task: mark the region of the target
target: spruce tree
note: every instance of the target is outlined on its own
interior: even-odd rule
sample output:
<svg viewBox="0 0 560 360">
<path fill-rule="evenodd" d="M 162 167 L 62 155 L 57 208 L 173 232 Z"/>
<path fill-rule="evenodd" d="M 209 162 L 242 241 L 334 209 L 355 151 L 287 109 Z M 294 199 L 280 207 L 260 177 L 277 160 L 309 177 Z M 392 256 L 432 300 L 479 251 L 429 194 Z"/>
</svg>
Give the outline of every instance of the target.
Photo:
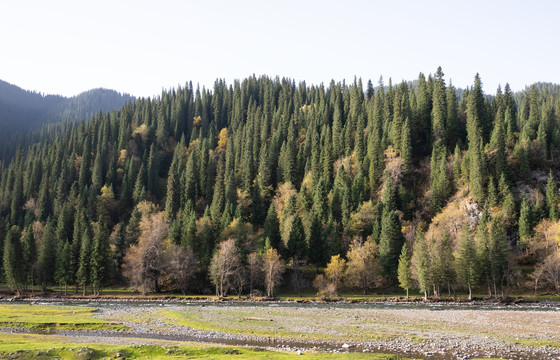
<svg viewBox="0 0 560 360">
<path fill-rule="evenodd" d="M 322 223 L 319 217 L 316 213 L 315 215 L 312 215 L 312 219 L 308 242 L 309 246 L 309 259 L 311 263 L 316 265 L 317 268 L 326 266 L 328 251 L 327 245 L 325 242 L 325 238 L 323 235 Z"/>
<path fill-rule="evenodd" d="M 412 151 L 411 134 L 410 123 L 408 118 L 407 118 L 402 128 L 401 142 L 400 147 L 400 155 L 402 159 L 402 167 L 403 175 L 406 176 L 410 174 L 413 168 L 412 157 Z"/>
<path fill-rule="evenodd" d="M 429 290 L 432 283 L 430 268 L 430 264 L 427 244 L 423 232 L 417 231 L 415 238 L 411 263 L 414 269 L 413 275 L 418 284 L 420 291 L 424 293 L 424 300 L 428 299 Z"/>
<path fill-rule="evenodd" d="M 158 196 L 159 194 L 159 152 L 154 142 L 150 148 L 149 156 L 147 166 L 147 191 L 151 192 L 152 196 Z"/>
<path fill-rule="evenodd" d="M 103 175 L 104 173 L 103 162 L 104 160 L 101 153 L 97 153 L 95 159 L 92 174 L 92 186 L 97 192 L 102 187 L 104 183 L 104 179 Z"/>
<path fill-rule="evenodd" d="M 394 210 L 384 210 L 381 222 L 381 231 L 379 243 L 379 250 L 380 262 L 383 269 L 383 273 L 390 278 L 396 278 L 397 274 L 398 262 L 400 252 L 401 252 L 404 241 L 401 231 L 401 224 L 397 214 Z"/>
<path fill-rule="evenodd" d="M 4 241 L 3 256 L 3 265 L 4 273 L 8 287 L 19 296 L 22 285 L 23 279 L 22 257 L 21 244 L 19 239 L 20 235 L 20 231 L 19 227 L 14 225 L 10 229 L 7 234 Z"/>
<path fill-rule="evenodd" d="M 302 221 L 300 216 L 296 214 L 293 221 L 292 226 L 289 237 L 288 244 L 287 244 L 289 256 L 293 258 L 294 262 L 305 259 L 307 251 L 306 237 Z"/>
<path fill-rule="evenodd" d="M 270 246 L 278 250 L 281 250 L 283 246 L 282 241 L 280 234 L 280 225 L 277 214 L 275 206 L 272 202 L 268 210 L 264 225 L 264 233 L 263 235 L 265 239 L 268 238 L 270 243 Z"/>
<path fill-rule="evenodd" d="M 532 210 L 527 198 L 525 196 L 522 201 L 519 216 L 518 222 L 519 244 L 520 248 L 525 249 L 527 245 L 529 239 L 532 235 Z"/>
<path fill-rule="evenodd" d="M 445 84 L 443 78 L 443 73 L 441 67 L 438 67 L 435 77 L 434 89 L 432 96 L 432 105 L 433 105 L 431 114 L 432 118 L 432 139 L 435 141 L 440 140 L 446 143 L 446 119 L 447 115 L 446 94 Z"/>
<path fill-rule="evenodd" d="M 458 255 L 455 261 L 456 263 L 457 275 L 459 283 L 467 287 L 469 295 L 467 299 L 472 300 L 472 287 L 476 284 L 477 274 L 477 268 L 476 253 L 474 239 L 470 231 L 468 224 L 464 224 L 460 236 L 458 246 Z"/>
<path fill-rule="evenodd" d="M 502 290 L 502 293 L 508 267 L 509 252 L 509 248 L 506 235 L 504 231 L 504 226 L 497 217 L 493 219 L 490 235 L 490 271 L 494 292 L 494 296 L 498 297 L 498 288 Z"/>
<path fill-rule="evenodd" d="M 483 138 L 483 131 L 482 124 L 484 121 L 480 102 L 483 101 L 480 85 L 480 79 L 477 73 L 475 80 L 475 88 L 469 92 L 467 100 L 467 133 L 469 161 L 470 166 L 469 171 L 469 188 L 470 192 L 477 201 L 481 202 L 484 198 L 483 172 L 484 166 L 483 161 L 483 156 L 481 149 Z"/>
<path fill-rule="evenodd" d="M 78 270 L 76 274 L 76 281 L 78 285 L 82 286 L 82 295 L 85 296 L 86 294 L 86 287 L 89 283 L 90 279 L 91 253 L 91 232 L 89 226 L 85 226 L 81 239 L 75 239 L 75 241 L 79 241 L 81 242 L 79 258 L 79 263 Z"/>
<path fill-rule="evenodd" d="M 551 221 L 558 221 L 558 206 L 559 198 L 558 189 L 553 175 L 552 170 L 550 170 L 546 188 L 546 195 L 548 212 L 548 216 Z"/>
<path fill-rule="evenodd" d="M 446 98 L 447 105 L 446 122 L 446 134 L 447 144 L 449 149 L 453 148 L 457 143 L 460 127 L 459 127 L 458 104 L 457 96 L 455 87 L 450 83 L 447 89 Z"/>
<path fill-rule="evenodd" d="M 25 231 L 25 235 L 23 239 L 22 248 L 23 282 L 24 280 L 25 285 L 31 284 L 29 285 L 33 286 L 34 282 L 37 258 L 37 247 L 33 231 L 32 225 L 28 225 Z"/>
<path fill-rule="evenodd" d="M 165 208 L 168 219 L 172 220 L 176 218 L 175 217 L 180 205 L 179 180 L 177 172 L 178 164 L 177 165 L 178 160 L 174 157 L 170 167 L 168 175 L 167 188 L 166 203 Z"/>
<path fill-rule="evenodd" d="M 46 224 L 40 244 L 38 259 L 38 277 L 39 277 L 43 292 L 46 292 L 47 286 L 48 284 L 52 283 L 54 275 L 56 259 L 56 244 L 55 231 L 53 221 L 49 219 Z"/>
<path fill-rule="evenodd" d="M 56 256 L 55 271 L 55 281 L 59 284 L 60 288 L 64 285 L 64 294 L 67 295 L 67 286 L 72 280 L 71 257 L 71 253 L 70 246 L 67 240 L 59 240 L 57 246 Z"/>
<path fill-rule="evenodd" d="M 411 265 L 410 258 L 408 254 L 408 249 L 406 243 L 404 243 L 401 252 L 399 259 L 398 268 L 398 279 L 400 287 L 406 290 L 406 298 L 408 301 L 409 295 L 409 290 L 413 285 L 413 281 L 411 269 Z"/>
<path fill-rule="evenodd" d="M 109 269 L 110 262 L 109 245 L 109 233 L 104 223 L 100 220 L 94 224 L 93 237 L 91 249 L 90 268 L 90 278 L 93 291 L 95 295 L 100 295 L 101 290 L 103 283 L 107 278 L 107 273 Z"/>
</svg>

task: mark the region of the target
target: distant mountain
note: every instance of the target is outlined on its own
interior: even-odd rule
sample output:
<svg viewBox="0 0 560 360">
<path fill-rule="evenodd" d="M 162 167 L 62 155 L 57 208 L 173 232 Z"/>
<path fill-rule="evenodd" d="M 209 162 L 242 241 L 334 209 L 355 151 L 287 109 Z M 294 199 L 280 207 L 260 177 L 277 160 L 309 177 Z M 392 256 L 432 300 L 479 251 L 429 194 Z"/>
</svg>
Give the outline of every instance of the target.
<svg viewBox="0 0 560 360">
<path fill-rule="evenodd" d="M 37 92 L 28 91 L 4 81 L 0 80 L 0 137 L 8 136 L 21 131 L 39 128 L 44 124 L 56 122 L 67 119 L 74 120 L 91 118 L 96 112 L 107 112 L 121 108 L 126 102 L 136 100 L 131 95 L 119 93 L 113 90 L 103 89 L 93 89 L 69 98 L 57 95 L 44 95 Z"/>
</svg>

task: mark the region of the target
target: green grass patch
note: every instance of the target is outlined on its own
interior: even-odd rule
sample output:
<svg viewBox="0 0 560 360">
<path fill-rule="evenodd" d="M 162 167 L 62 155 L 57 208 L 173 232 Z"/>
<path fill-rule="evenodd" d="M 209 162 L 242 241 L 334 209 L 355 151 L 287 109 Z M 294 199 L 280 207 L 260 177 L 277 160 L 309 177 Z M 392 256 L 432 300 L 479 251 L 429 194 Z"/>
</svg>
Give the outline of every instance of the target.
<svg viewBox="0 0 560 360">
<path fill-rule="evenodd" d="M 97 310 L 94 308 L 87 307 L 64 306 L 41 305 L 21 304 L 11 304 L 9 305 L 0 305 L 0 328 L 24 328 L 36 331 L 71 330 L 112 330 L 116 331 L 130 329 L 121 324 L 99 319 L 92 316 Z"/>
<path fill-rule="evenodd" d="M 167 345 L 131 345 L 127 346 L 103 344 L 80 344 L 60 341 L 60 337 L 44 335 L 26 335 L 0 334 L 0 358 L 13 359 L 39 360 L 48 359 L 68 359 L 89 360 L 122 358 L 131 359 L 214 359 L 218 360 L 225 359 L 248 359 L 252 360 L 269 359 L 289 359 L 294 356 L 294 352 L 276 351 L 259 348 L 250 348 L 212 345 L 195 343 L 183 346 Z M 337 354 L 315 352 L 308 352 L 304 354 L 304 358 L 313 360 L 366 359 L 381 360 L 404 359 L 393 355 L 353 353 Z"/>
</svg>

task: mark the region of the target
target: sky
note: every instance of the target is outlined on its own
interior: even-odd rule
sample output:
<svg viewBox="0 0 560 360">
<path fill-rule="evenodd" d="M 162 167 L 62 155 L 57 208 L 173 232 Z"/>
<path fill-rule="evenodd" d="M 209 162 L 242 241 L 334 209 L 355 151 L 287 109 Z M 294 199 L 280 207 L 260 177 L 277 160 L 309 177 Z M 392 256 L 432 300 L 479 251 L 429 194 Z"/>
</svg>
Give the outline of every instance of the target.
<svg viewBox="0 0 560 360">
<path fill-rule="evenodd" d="M 17 0 L 0 4 L 0 79 L 29 90 L 71 96 L 92 88 L 104 87 L 141 97 L 158 96 L 162 90 L 185 85 L 188 81 L 210 88 L 218 77 L 230 83 L 253 74 L 286 77 L 311 84 L 329 83 L 330 79 L 352 81 L 355 76 L 377 83 L 380 76 L 395 83 L 417 79 L 420 71 L 427 75 L 442 67 L 446 81 L 463 88 L 472 85 L 475 73 L 480 73 L 485 93 L 494 94 L 499 84 L 508 82 L 514 91 L 538 81 L 560 83 L 560 1 L 485 0 L 399 1 L 307 0 L 263 1 L 161 0 L 155 1 L 133 0 Z"/>
</svg>

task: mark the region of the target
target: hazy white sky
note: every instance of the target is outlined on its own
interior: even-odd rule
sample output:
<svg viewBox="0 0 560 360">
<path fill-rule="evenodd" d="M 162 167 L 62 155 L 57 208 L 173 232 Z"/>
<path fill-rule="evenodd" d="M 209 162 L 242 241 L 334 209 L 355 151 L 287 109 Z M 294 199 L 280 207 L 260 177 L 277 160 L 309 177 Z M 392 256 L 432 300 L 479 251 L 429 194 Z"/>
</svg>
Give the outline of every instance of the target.
<svg viewBox="0 0 560 360">
<path fill-rule="evenodd" d="M 229 82 L 252 75 L 282 76 L 317 84 L 331 80 L 353 79 L 354 75 L 377 82 L 380 75 L 395 82 L 417 79 L 419 72 L 433 73 L 440 64 L 447 79 L 459 87 L 471 86 L 475 72 L 480 72 L 485 92 L 494 93 L 498 85 L 508 82 L 515 91 L 537 81 L 560 82 L 560 1 L 477 0 L 461 1 L 380 1 L 324 0 L 320 1 L 290 0 L 270 2 L 261 0 L 244 1 L 104 0 L 89 1 L 71 0 L 19 0 L 4 2 L 0 7 L 0 78 L 26 89 L 69 96 L 94 87 L 110 88 L 137 96 L 159 95 L 162 89 L 185 84 L 188 80 L 210 87 L 216 78 L 224 78 Z"/>
</svg>

